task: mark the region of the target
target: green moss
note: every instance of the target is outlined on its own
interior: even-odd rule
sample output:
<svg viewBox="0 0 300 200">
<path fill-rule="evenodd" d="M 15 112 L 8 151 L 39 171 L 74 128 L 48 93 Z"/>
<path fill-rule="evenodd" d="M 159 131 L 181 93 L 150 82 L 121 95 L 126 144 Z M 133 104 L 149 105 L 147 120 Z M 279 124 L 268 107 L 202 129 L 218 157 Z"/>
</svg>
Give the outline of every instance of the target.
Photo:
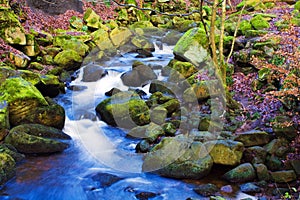
<svg viewBox="0 0 300 200">
<path fill-rule="evenodd" d="M 81 63 L 83 59 L 82 58 L 77 52 L 78 51 L 70 50 L 65 50 L 57 54 L 54 58 L 54 62 L 59 65 L 59 66 L 64 67 L 68 69 L 69 68 L 76 68 L 76 66 L 73 66 L 79 63 L 79 64 Z"/>
<path fill-rule="evenodd" d="M 262 15 L 258 15 L 254 17 L 250 20 L 251 25 L 257 30 L 261 30 L 267 28 L 271 27 L 270 26 L 268 22 L 266 20 Z"/>
<path fill-rule="evenodd" d="M 247 20 L 242 20 L 244 21 L 241 21 L 239 29 L 242 34 L 243 34 L 247 33 L 245 32 L 252 29 L 252 27 L 251 23 Z"/>
<path fill-rule="evenodd" d="M 0 185 L 4 184 L 7 181 L 14 176 L 15 172 L 15 161 L 9 154 L 5 153 L 0 153 Z"/>
<path fill-rule="evenodd" d="M 300 11 L 300 1 L 297 1 L 294 6 L 294 9 Z"/>
<path fill-rule="evenodd" d="M 24 100 L 25 101 L 29 99 L 34 99 L 42 105 L 48 105 L 47 101 L 45 99 L 42 95 L 38 90 L 38 89 L 33 86 L 30 82 L 28 82 L 21 78 L 9 78 L 1 85 L 0 90 L 2 94 L 0 97 L 0 101 L 6 101 L 10 104 L 12 104 L 16 101 Z"/>
</svg>

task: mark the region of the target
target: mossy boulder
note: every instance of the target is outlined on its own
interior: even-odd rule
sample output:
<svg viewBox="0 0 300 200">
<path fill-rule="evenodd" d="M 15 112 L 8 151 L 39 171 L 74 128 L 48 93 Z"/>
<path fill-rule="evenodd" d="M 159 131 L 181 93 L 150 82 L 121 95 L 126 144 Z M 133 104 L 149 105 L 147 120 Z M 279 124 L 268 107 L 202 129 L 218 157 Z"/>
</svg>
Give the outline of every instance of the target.
<svg viewBox="0 0 300 200">
<path fill-rule="evenodd" d="M 243 160 L 251 163 L 254 164 L 264 163 L 266 159 L 267 153 L 265 149 L 263 147 L 259 146 L 251 146 L 253 147 L 246 148 L 243 155 Z"/>
<path fill-rule="evenodd" d="M 83 18 L 85 22 L 86 22 L 88 27 L 95 28 L 100 28 L 100 24 L 101 24 L 100 20 L 100 16 L 93 11 L 92 8 L 88 8 L 84 14 L 84 17 Z"/>
<path fill-rule="evenodd" d="M 6 101 L 1 101 L 0 104 L 0 141 L 2 141 L 7 134 L 8 132 L 9 127 L 10 129 L 9 118 L 9 114 L 8 105 Z"/>
<path fill-rule="evenodd" d="M 256 177 L 255 169 L 253 167 L 250 163 L 244 163 L 229 171 L 222 176 L 225 179 L 231 182 L 245 182 L 254 180 Z"/>
<path fill-rule="evenodd" d="M 93 37 L 93 42 L 96 44 L 99 49 L 103 51 L 104 50 L 108 50 L 113 49 L 115 48 L 112 42 L 109 37 L 109 35 L 107 31 L 103 29 L 98 29 L 98 30 L 91 33 L 92 39 Z"/>
<path fill-rule="evenodd" d="M 209 174 L 213 165 L 213 161 L 202 143 L 198 142 L 193 142 L 184 136 L 180 135 L 175 137 L 169 138 L 165 138 L 157 145 L 152 149 L 150 153 L 146 155 L 142 168 L 144 172 L 151 172 L 159 174 L 167 177 L 185 179 L 183 178 L 194 179 L 199 179 Z"/>
<path fill-rule="evenodd" d="M 97 105 L 96 110 L 99 115 L 100 115 L 101 119 L 110 125 L 115 126 L 126 128 L 132 128 L 138 126 L 144 125 L 150 123 L 150 112 L 148 107 L 146 103 L 136 93 L 132 92 L 119 92 L 111 97 L 106 99 Z"/>
<path fill-rule="evenodd" d="M 77 52 L 80 56 L 84 56 L 88 53 L 89 49 L 89 46 L 84 43 L 84 42 L 79 40 L 75 37 L 63 36 L 56 36 L 55 38 L 54 36 L 53 44 L 54 46 L 59 47 L 64 50 L 72 50 Z"/>
<path fill-rule="evenodd" d="M 263 145 L 267 144 L 270 140 L 270 135 L 263 131 L 254 130 L 250 131 L 241 133 L 240 134 L 236 136 L 234 140 L 237 141 L 242 142 L 246 147 L 251 146 Z"/>
<path fill-rule="evenodd" d="M 174 29 L 180 32 L 185 32 L 192 28 L 194 28 L 198 25 L 197 24 L 194 20 L 182 20 L 183 18 L 180 18 L 181 20 L 179 20 L 175 17 L 176 18 L 173 18 Z"/>
<path fill-rule="evenodd" d="M 169 81 L 177 82 L 181 79 L 185 79 L 191 76 L 199 70 L 192 64 L 188 62 L 184 62 L 176 60 L 174 60 L 169 62 L 168 66 L 166 66 L 166 68 L 171 68 L 166 70 L 171 71 L 169 73 Z M 167 69 L 163 69 L 165 70 Z"/>
<path fill-rule="evenodd" d="M 218 80 L 209 80 L 205 81 L 200 81 L 191 85 L 191 87 L 190 87 L 184 91 L 183 98 L 185 102 L 195 102 L 195 100 L 202 101 L 207 99 L 211 97 L 215 97 L 218 96 L 222 97 L 224 92 L 223 86 L 221 84 Z"/>
<path fill-rule="evenodd" d="M 128 28 L 122 27 L 117 27 L 113 29 L 110 33 L 110 38 L 113 44 L 117 47 L 118 47 L 127 43 L 130 39 L 133 34 L 132 33 Z"/>
<path fill-rule="evenodd" d="M 142 49 L 143 50 L 150 51 L 150 52 L 155 50 L 155 49 L 154 45 L 152 41 L 143 36 L 136 36 L 132 38 L 131 42 L 136 48 L 138 50 Z"/>
<path fill-rule="evenodd" d="M 270 176 L 269 171 L 266 165 L 265 165 L 261 163 L 262 164 L 254 164 L 254 167 L 256 171 L 257 177 L 259 181 L 268 181 L 270 180 Z"/>
<path fill-rule="evenodd" d="M 252 30 L 252 26 L 250 22 L 247 20 L 242 20 L 239 27 L 239 32 L 240 34 L 244 34 L 247 32 L 245 31 Z"/>
<path fill-rule="evenodd" d="M 19 152 L 29 154 L 36 154 L 51 153 L 60 152 L 68 148 L 69 144 L 60 140 L 69 140 L 70 137 L 59 130 L 54 128 L 45 126 L 38 124 L 25 124 L 21 125 L 15 127 L 11 129 L 8 135 L 5 139 L 5 143 L 13 145 Z"/>
<path fill-rule="evenodd" d="M 210 155 L 212 157 L 215 164 L 230 165 L 234 166 L 235 165 L 240 164 L 244 149 L 244 145 L 242 143 L 230 140 L 212 140 L 214 141 L 209 141 L 205 143 L 206 148 Z"/>
<path fill-rule="evenodd" d="M 9 154 L 5 153 L 0 153 L 0 185 L 2 185 L 11 178 L 15 175 L 15 161 Z"/>
<path fill-rule="evenodd" d="M 204 30 L 200 28 L 192 28 L 183 35 L 176 44 L 173 51 L 175 58 L 178 58 L 178 60 L 184 60 L 189 62 L 193 64 L 197 67 L 198 67 L 205 62 L 210 60 L 210 56 L 207 50 L 209 44 Z"/>
<path fill-rule="evenodd" d="M 270 27 L 270 25 L 266 19 L 265 21 L 265 18 L 261 15 L 257 15 L 250 20 L 251 25 L 255 28 L 254 29 L 258 30 L 262 30 Z"/>
<path fill-rule="evenodd" d="M 72 50 L 65 50 L 57 54 L 54 58 L 54 62 L 61 67 L 62 67 L 67 70 L 73 70 L 78 69 L 81 64 L 81 63 L 83 60 L 81 56 L 76 51 Z"/>
<path fill-rule="evenodd" d="M 24 29 L 20 23 L 17 15 L 15 15 L 13 11 L 6 9 L 1 9 L 0 12 L 0 37 L 4 39 L 7 43 L 17 45 L 26 45 L 26 38 Z"/>
</svg>

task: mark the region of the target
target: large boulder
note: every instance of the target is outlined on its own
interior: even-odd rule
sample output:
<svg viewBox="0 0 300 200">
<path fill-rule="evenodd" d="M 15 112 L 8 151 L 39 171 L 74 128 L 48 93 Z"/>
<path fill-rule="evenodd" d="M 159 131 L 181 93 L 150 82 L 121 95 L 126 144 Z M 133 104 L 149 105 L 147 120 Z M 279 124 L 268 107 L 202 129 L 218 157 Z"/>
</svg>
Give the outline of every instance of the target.
<svg viewBox="0 0 300 200">
<path fill-rule="evenodd" d="M 95 42 L 95 43 L 100 50 L 106 50 L 113 49 L 115 48 L 112 42 L 109 37 L 109 35 L 107 31 L 102 29 L 98 29 L 98 30 L 93 32 L 92 34 L 91 32 L 92 39 L 93 37 L 93 42 Z"/>
<path fill-rule="evenodd" d="M 4 184 L 4 183 L 15 175 L 15 161 L 9 154 L 1 152 L 0 155 L 0 185 Z"/>
<path fill-rule="evenodd" d="M 123 45 L 129 41 L 132 35 L 132 33 L 128 28 L 122 27 L 117 27 L 113 29 L 110 34 L 110 38 L 113 44 L 117 47 L 121 46 L 122 45 Z"/>
<path fill-rule="evenodd" d="M 84 42 L 80 40 L 75 37 L 66 36 L 62 35 L 63 36 L 58 36 L 54 37 L 53 41 L 53 45 L 61 48 L 64 50 L 73 50 L 77 52 L 80 56 L 84 56 L 88 53 L 89 49 L 89 46 L 84 43 Z"/>
<path fill-rule="evenodd" d="M 38 124 L 24 124 L 15 127 L 11 129 L 8 135 L 5 139 L 5 143 L 13 145 L 19 152 L 23 153 L 34 154 L 47 153 L 51 153 L 60 152 L 68 148 L 69 144 L 60 140 L 69 140 L 70 137 L 58 129 L 53 128 Z"/>
<path fill-rule="evenodd" d="M 8 9 L 1 9 L 0 14 L 0 37 L 3 38 L 4 41 L 10 44 L 17 45 L 26 45 L 26 38 L 24 29 L 20 23 L 18 19 L 18 16 L 14 14 L 14 12 Z"/>
<path fill-rule="evenodd" d="M 127 128 L 132 128 L 138 126 L 144 125 L 150 123 L 150 112 L 148 107 L 145 102 L 139 96 L 139 95 L 133 92 L 120 92 L 115 94 L 111 97 L 106 99 L 97 105 L 96 110 L 100 117 L 104 121 L 108 124 L 113 126 L 117 126 Z"/>
<path fill-rule="evenodd" d="M 144 172 L 153 172 L 167 177 L 185 179 L 185 178 L 192 179 L 199 179 L 209 174 L 213 165 L 213 161 L 211 157 L 206 150 L 205 146 L 200 142 L 195 142 L 182 135 L 177 136 L 169 138 L 165 138 L 157 145 L 152 149 L 150 153 L 146 155 L 142 168 Z"/>
<path fill-rule="evenodd" d="M 192 64 L 188 62 L 184 62 L 175 60 L 172 60 L 164 69 L 164 71 L 169 71 L 169 81 L 177 82 L 182 79 L 185 79 L 191 76 L 197 72 L 198 72 L 197 68 Z"/>
<path fill-rule="evenodd" d="M 207 50 L 209 43 L 207 39 L 206 34 L 204 30 L 200 28 L 193 28 L 186 32 L 179 40 L 175 46 L 173 52 L 175 56 L 178 60 L 182 60 L 187 61 L 193 64 L 197 67 L 201 67 L 205 62 L 210 60 L 210 56 L 208 51 Z"/>
<path fill-rule="evenodd" d="M 66 70 L 75 70 L 79 68 L 83 60 L 83 59 L 77 51 L 68 49 L 69 50 L 64 50 L 56 55 L 54 58 L 54 62 L 61 67 L 62 67 Z"/>
<path fill-rule="evenodd" d="M 209 141 L 205 143 L 206 148 L 210 155 L 212 157 L 215 164 L 230 165 L 236 165 L 240 163 L 243 153 L 244 149 L 244 145 L 242 143 L 230 140 L 212 140 L 214 141 Z"/>
<path fill-rule="evenodd" d="M 0 101 L 5 101 L 8 103 L 9 113 L 9 121 L 12 126 L 16 126 L 20 124 L 29 123 L 37 123 L 46 125 L 62 129 L 64 125 L 65 115 L 64 109 L 49 98 L 46 100 L 39 91 L 39 90 L 30 83 L 19 77 L 15 78 L 8 78 L 2 83 L 0 87 L 2 94 L 0 97 Z"/>
</svg>

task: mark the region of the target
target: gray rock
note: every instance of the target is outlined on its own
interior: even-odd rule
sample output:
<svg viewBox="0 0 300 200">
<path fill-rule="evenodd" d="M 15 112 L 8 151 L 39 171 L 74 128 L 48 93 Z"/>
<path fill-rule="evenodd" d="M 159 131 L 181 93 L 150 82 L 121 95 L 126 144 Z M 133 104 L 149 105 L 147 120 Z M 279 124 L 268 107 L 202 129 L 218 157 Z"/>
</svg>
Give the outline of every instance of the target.
<svg viewBox="0 0 300 200">
<path fill-rule="evenodd" d="M 294 171 L 292 170 L 285 170 L 281 171 L 271 172 L 271 176 L 272 180 L 276 182 L 277 183 L 285 183 L 289 182 L 294 181 L 298 178 L 297 177 Z"/>
<path fill-rule="evenodd" d="M 240 188 L 242 192 L 249 194 L 258 193 L 262 191 L 262 189 L 256 185 L 252 183 L 247 183 L 240 185 Z"/>
<path fill-rule="evenodd" d="M 246 147 L 251 146 L 256 146 L 263 145 L 268 143 L 270 139 L 270 135 L 263 131 L 254 130 L 250 131 L 241 133 L 233 140 L 242 142 Z"/>
<path fill-rule="evenodd" d="M 231 182 L 245 182 L 254 180 L 256 177 L 255 169 L 253 167 L 250 163 L 244 163 L 229 171 L 222 176 L 225 179 Z"/>
<path fill-rule="evenodd" d="M 213 184 L 209 184 L 211 183 L 207 184 L 200 185 L 195 188 L 194 189 L 194 190 L 196 193 L 201 195 L 205 197 L 212 196 L 218 192 L 219 190 L 217 186 Z"/>
<path fill-rule="evenodd" d="M 83 76 L 82 81 L 85 82 L 92 82 L 100 80 L 102 78 L 107 75 L 107 71 L 102 67 L 98 65 L 91 63 L 84 67 L 83 72 Z"/>
</svg>

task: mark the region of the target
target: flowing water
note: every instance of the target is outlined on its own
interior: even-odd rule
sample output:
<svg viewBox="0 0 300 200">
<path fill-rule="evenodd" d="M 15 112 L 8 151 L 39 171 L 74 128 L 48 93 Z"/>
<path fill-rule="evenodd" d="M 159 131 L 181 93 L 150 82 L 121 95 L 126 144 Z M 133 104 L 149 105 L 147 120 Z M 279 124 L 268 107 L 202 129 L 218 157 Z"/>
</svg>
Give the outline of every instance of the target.
<svg viewBox="0 0 300 200">
<path fill-rule="evenodd" d="M 122 56 L 118 56 L 102 64 L 108 72 L 107 76 L 95 82 L 82 82 L 82 68 L 77 79 L 72 82 L 73 87 L 79 87 L 84 89 L 76 91 L 67 90 L 66 94 L 60 96 L 56 98 L 57 102 L 65 108 L 67 116 L 64 131 L 72 137 L 72 142 L 71 147 L 62 153 L 48 156 L 31 157 L 27 156 L 23 162 L 18 164 L 16 177 L 10 181 L 0 189 L 0 199 L 37 200 L 41 199 L 54 200 L 104 200 L 151 199 L 160 200 L 164 199 L 169 200 L 184 200 L 188 198 L 193 198 L 204 199 L 193 191 L 197 184 L 212 182 L 219 186 L 223 186 L 229 183 L 221 181 L 214 175 L 199 181 L 186 181 L 171 179 L 148 173 L 141 173 L 142 155 L 135 153 L 135 146 L 139 140 L 130 139 L 126 138 L 126 131 L 121 129 L 110 127 L 96 117 L 95 106 L 105 98 L 104 93 L 115 87 L 120 89 L 127 90 L 128 88 L 122 84 L 120 77 L 122 73 L 129 70 L 137 54 L 131 54 L 129 53 Z M 164 46 L 163 50 L 156 48 L 154 57 L 139 59 L 146 64 L 165 66 L 173 56 L 172 51 L 172 47 Z M 239 192 L 234 186 L 235 191 L 226 197 L 229 199 L 241 199 L 249 196 Z M 149 86 L 144 86 L 143 90 L 147 92 Z M 159 69 L 156 71 L 159 76 Z"/>
</svg>

